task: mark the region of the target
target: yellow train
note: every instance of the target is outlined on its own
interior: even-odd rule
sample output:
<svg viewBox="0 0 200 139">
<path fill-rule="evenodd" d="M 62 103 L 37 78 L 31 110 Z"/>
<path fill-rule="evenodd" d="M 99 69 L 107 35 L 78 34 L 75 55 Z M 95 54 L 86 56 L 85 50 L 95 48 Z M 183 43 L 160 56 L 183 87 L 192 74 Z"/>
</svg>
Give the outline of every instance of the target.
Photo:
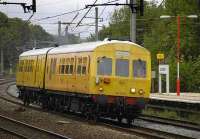
<svg viewBox="0 0 200 139">
<path fill-rule="evenodd" d="M 20 91 L 20 97 L 24 102 L 25 104 L 34 103 L 40 104 L 45 108 L 58 110 L 82 112 L 88 118 L 92 117 L 96 119 L 100 116 L 104 116 L 113 118 L 117 118 L 120 122 L 122 118 L 126 118 L 129 123 L 140 113 L 150 95 L 151 73 L 151 59 L 150 52 L 144 48 L 134 43 L 126 41 L 120 41 L 114 40 L 112 41 L 95 42 L 69 45 L 65 45 L 57 47 L 31 50 L 23 53 L 20 55 L 19 60 L 18 69 L 16 77 L 16 84 Z"/>
</svg>

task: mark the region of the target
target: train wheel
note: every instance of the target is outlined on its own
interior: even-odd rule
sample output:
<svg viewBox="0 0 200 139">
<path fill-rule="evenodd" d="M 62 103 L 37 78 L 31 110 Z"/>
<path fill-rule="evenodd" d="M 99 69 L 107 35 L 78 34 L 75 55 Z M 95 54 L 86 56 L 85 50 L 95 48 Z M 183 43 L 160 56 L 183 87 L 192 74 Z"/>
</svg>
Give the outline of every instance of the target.
<svg viewBox="0 0 200 139">
<path fill-rule="evenodd" d="M 118 116 L 117 119 L 119 124 L 121 125 L 122 123 L 122 116 Z"/>
<path fill-rule="evenodd" d="M 89 111 L 88 113 L 87 111 L 85 115 L 86 119 L 87 120 L 89 121 L 91 118 Z"/>
<path fill-rule="evenodd" d="M 100 117 L 98 112 L 93 112 L 92 117 L 92 119 L 94 122 L 95 123 L 99 122 L 100 118 Z"/>
<path fill-rule="evenodd" d="M 93 111 L 91 105 L 86 105 L 85 116 L 86 116 L 86 120 L 91 120 L 93 116 Z"/>
<path fill-rule="evenodd" d="M 128 118 L 127 119 L 127 126 L 130 127 L 132 126 L 132 119 Z"/>
<path fill-rule="evenodd" d="M 100 117 L 99 112 L 99 106 L 100 108 L 99 104 L 95 105 L 93 108 L 93 113 L 92 111 L 93 115 L 93 119 L 95 123 L 99 122 Z"/>
</svg>

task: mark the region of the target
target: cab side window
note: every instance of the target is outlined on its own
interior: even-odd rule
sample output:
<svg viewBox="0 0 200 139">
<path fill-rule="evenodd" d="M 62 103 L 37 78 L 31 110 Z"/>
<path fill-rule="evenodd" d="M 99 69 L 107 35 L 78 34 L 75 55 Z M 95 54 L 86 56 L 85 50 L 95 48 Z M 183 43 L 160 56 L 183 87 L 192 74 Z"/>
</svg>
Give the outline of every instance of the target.
<svg viewBox="0 0 200 139">
<path fill-rule="evenodd" d="M 112 75 L 112 59 L 110 58 L 106 58 L 102 57 L 104 58 L 98 58 L 97 63 L 97 75 Z"/>
<path fill-rule="evenodd" d="M 65 59 L 63 58 L 61 59 L 60 59 L 59 72 L 59 74 L 64 74 L 65 72 L 65 67 L 64 62 L 65 64 Z"/>
</svg>

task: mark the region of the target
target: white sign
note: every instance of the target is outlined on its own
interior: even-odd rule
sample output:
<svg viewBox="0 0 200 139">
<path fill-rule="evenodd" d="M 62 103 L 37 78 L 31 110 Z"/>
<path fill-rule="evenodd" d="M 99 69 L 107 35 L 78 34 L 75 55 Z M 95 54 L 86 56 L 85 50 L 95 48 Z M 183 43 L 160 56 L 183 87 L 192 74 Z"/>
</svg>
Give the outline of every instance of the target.
<svg viewBox="0 0 200 139">
<path fill-rule="evenodd" d="M 122 56 L 128 57 L 129 56 L 129 52 L 127 51 L 116 51 L 116 56 L 121 57 L 121 56 L 124 57 Z"/>
<path fill-rule="evenodd" d="M 169 65 L 159 65 L 159 74 L 168 74 L 169 72 Z"/>
<path fill-rule="evenodd" d="M 159 65 L 159 93 L 162 93 L 162 81 L 161 76 L 163 73 L 166 77 L 166 92 L 169 93 L 169 65 Z"/>
</svg>

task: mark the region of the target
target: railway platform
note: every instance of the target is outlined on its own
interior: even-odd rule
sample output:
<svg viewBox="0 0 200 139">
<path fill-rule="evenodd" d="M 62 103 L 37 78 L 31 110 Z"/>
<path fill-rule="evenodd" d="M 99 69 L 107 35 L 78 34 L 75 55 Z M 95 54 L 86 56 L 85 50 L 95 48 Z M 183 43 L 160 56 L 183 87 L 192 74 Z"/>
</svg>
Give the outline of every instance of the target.
<svg viewBox="0 0 200 139">
<path fill-rule="evenodd" d="M 151 93 L 149 102 L 147 107 L 162 109 L 177 110 L 184 112 L 200 113 L 200 93 L 180 93 L 180 96 L 177 96 L 176 93 Z"/>
<path fill-rule="evenodd" d="M 180 93 L 180 97 L 179 95 L 178 97 L 176 93 L 151 93 L 150 98 L 154 100 L 158 100 L 169 101 L 181 102 L 186 103 L 199 103 L 200 105 L 200 93 Z"/>
</svg>

